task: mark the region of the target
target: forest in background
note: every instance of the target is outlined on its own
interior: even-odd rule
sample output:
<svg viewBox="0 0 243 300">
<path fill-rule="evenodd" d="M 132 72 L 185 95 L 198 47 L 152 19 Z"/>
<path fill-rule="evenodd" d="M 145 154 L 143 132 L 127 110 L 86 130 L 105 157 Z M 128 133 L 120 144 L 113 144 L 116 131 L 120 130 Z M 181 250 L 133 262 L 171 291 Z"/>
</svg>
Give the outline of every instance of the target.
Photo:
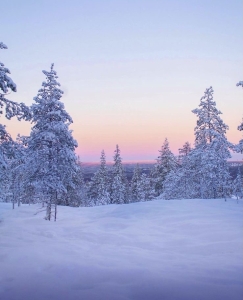
<svg viewBox="0 0 243 300">
<path fill-rule="evenodd" d="M 9 69 L 0 62 L 0 105 L 1 111 L 8 120 L 14 117 L 32 123 L 32 128 L 29 136 L 18 135 L 16 140 L 12 139 L 5 126 L 0 124 L 0 202 L 12 202 L 14 208 L 16 203 L 41 203 L 46 212 L 46 220 L 57 219 L 57 205 L 76 206 L 89 206 L 111 204 L 125 204 L 133 202 L 148 201 L 158 197 L 164 199 L 190 199 L 199 198 L 203 199 L 236 197 L 243 198 L 242 175 L 240 167 L 235 168 L 233 177 L 227 161 L 231 156 L 230 151 L 234 151 L 239 153 L 243 151 L 243 139 L 237 144 L 230 143 L 226 137 L 228 127 L 220 117 L 221 113 L 217 108 L 213 96 L 214 92 L 212 86 L 206 89 L 197 108 L 192 111 L 197 117 L 197 122 L 194 130 L 195 136 L 195 142 L 193 146 L 187 141 L 179 150 L 178 158 L 171 152 L 167 138 L 161 147 L 156 162 L 149 172 L 143 172 L 138 164 L 134 169 L 132 177 L 128 179 L 125 173 L 119 146 L 115 148 L 113 165 L 108 169 L 104 150 L 102 150 L 99 167 L 90 180 L 85 180 L 83 169 L 79 158 L 75 153 L 78 144 L 68 126 L 73 122 L 71 116 L 66 112 L 64 104 L 60 101 L 63 93 L 57 80 L 58 76 L 52 63 L 50 71 L 42 71 L 46 78 L 34 99 L 34 103 L 29 107 L 24 104 L 7 99 L 9 94 L 17 91 L 17 86 L 11 78 Z M 7 49 L 6 44 L 0 43 L 0 49 Z M 238 130 L 243 131 L 243 123 L 238 125 Z M 236 85 L 243 87 L 243 80 Z"/>
</svg>

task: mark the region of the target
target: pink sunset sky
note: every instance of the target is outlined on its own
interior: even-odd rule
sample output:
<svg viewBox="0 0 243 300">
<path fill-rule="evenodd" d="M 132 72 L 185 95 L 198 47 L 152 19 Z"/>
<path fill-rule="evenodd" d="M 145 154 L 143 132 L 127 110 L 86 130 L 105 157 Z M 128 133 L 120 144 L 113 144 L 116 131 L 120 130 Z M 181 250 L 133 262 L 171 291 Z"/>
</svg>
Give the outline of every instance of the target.
<svg viewBox="0 0 243 300">
<path fill-rule="evenodd" d="M 101 149 L 105 149 L 107 160 L 111 161 L 117 143 L 120 147 L 123 161 L 144 161 L 156 159 L 163 141 L 167 136 L 172 151 L 177 154 L 180 147 L 188 140 L 193 146 L 196 118 L 190 110 L 197 108 L 206 88 L 210 86 L 214 88 L 214 99 L 222 113 L 221 117 L 229 127 L 227 136 L 230 142 L 237 143 L 242 137 L 242 133 L 237 130 L 243 115 L 242 105 L 243 89 L 235 86 L 237 82 L 243 79 L 243 44 L 242 35 L 243 21 L 241 12 L 243 8 L 243 1 L 154 1 L 69 1 L 51 2 L 43 0 L 36 3 L 32 1 L 10 1 L 2 4 L 2 24 L 8 24 L 7 30 L 2 34 L 1 39 L 10 49 L 0 51 L 0 60 L 10 69 L 12 78 L 17 85 L 18 92 L 8 96 L 9 99 L 31 105 L 45 77 L 41 70 L 48 70 L 53 61 L 64 93 L 62 100 L 74 123 L 70 126 L 79 145 L 77 152 L 83 162 L 99 161 Z M 1 115 L 1 123 L 5 125 L 14 138 L 18 133 L 28 136 L 31 126 L 28 122 L 9 121 Z M 233 154 L 233 159 L 242 159 L 242 155 Z"/>
</svg>

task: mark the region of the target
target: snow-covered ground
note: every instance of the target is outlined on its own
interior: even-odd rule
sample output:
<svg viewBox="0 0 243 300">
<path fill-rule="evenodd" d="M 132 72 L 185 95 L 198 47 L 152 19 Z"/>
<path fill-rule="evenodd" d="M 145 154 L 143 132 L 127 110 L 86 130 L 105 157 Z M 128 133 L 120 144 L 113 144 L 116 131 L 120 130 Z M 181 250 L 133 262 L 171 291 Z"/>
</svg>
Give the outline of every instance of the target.
<svg viewBox="0 0 243 300">
<path fill-rule="evenodd" d="M 131 300 L 243 300 L 243 203 L 232 200 L 196 200 L 166 201 L 162 200 L 124 205 L 113 205 L 85 208 L 58 207 L 58 218 L 56 223 L 43 220 L 44 213 L 35 214 L 38 205 L 23 205 L 13 211 L 10 204 L 0 203 L 0 300 L 75 300 Z"/>
</svg>

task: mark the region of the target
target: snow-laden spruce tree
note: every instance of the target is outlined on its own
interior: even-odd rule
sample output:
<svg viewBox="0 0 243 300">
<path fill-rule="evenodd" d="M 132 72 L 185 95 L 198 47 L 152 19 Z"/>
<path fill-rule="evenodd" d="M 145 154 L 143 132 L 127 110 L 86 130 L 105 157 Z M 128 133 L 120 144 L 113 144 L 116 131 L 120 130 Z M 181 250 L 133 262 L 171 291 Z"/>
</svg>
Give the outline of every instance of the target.
<svg viewBox="0 0 243 300">
<path fill-rule="evenodd" d="M 151 183 L 151 178 L 144 173 L 142 173 L 139 180 L 137 185 L 138 197 L 139 201 L 147 201 L 151 200 L 155 198 L 155 195 L 152 184 Z"/>
<path fill-rule="evenodd" d="M 5 95 L 9 93 L 11 91 L 15 92 L 17 91 L 17 87 L 13 80 L 7 75 L 10 74 L 10 70 L 4 66 L 4 64 L 0 62 L 0 105 L 1 109 L 5 104 L 6 108 L 6 116 L 7 118 L 11 118 L 14 114 L 15 116 L 15 112 L 18 108 L 18 105 L 6 99 L 5 100 Z M 1 42 L 0 43 L 0 49 L 7 49 L 7 46 Z M 0 111 L 1 114 L 3 112 L 1 111 Z"/>
<path fill-rule="evenodd" d="M 88 193 L 89 201 L 91 206 L 95 206 L 98 205 L 98 201 L 97 200 L 98 196 L 98 192 L 97 183 L 98 179 L 97 172 L 95 172 L 91 178 L 90 182 L 88 182 Z"/>
<path fill-rule="evenodd" d="M 17 103 L 6 99 L 6 95 L 7 95 L 12 92 L 16 92 L 17 91 L 17 87 L 13 80 L 9 77 L 10 71 L 8 68 L 7 69 L 1 61 L 0 64 L 0 114 L 2 114 L 3 113 L 2 108 L 5 107 L 5 118 L 10 119 L 14 116 L 16 116 L 20 121 L 21 119 L 30 120 L 31 116 L 28 107 L 27 107 L 22 103 Z M 7 49 L 7 46 L 1 42 L 0 43 L 0 49 Z"/>
<path fill-rule="evenodd" d="M 218 198 L 230 196 L 231 192 L 231 179 L 228 168 L 227 159 L 231 157 L 229 149 L 232 145 L 228 142 L 225 134 L 228 128 L 224 123 L 220 117 L 221 112 L 216 108 L 216 104 L 213 100 L 213 90 L 211 86 L 205 92 L 203 97 L 202 97 L 198 108 L 192 111 L 198 116 L 197 125 L 195 128 L 195 148 L 188 153 L 181 161 L 179 168 L 168 176 L 164 186 L 165 186 L 165 190 L 163 196 L 168 199 L 175 198 Z"/>
<path fill-rule="evenodd" d="M 164 187 L 163 192 L 161 195 L 162 198 L 167 200 L 172 199 L 178 199 L 189 198 L 184 196 L 185 192 L 184 185 L 184 174 L 182 170 L 182 167 L 180 167 L 176 170 L 173 170 L 169 173 L 164 182 Z"/>
<path fill-rule="evenodd" d="M 6 126 L 0 124 L 0 198 L 2 201 L 6 201 L 6 193 L 8 186 L 8 160 L 14 156 L 13 149 L 13 140 L 9 134 L 6 130 Z M 10 118 L 12 116 L 11 111 L 11 105 L 8 100 L 5 99 L 5 95 L 11 90 L 16 92 L 16 84 L 12 80 L 7 74 L 11 74 L 10 73 L 9 69 L 5 68 L 3 63 L 0 62 L 0 109 L 4 106 L 6 107 L 6 117 Z M 7 49 L 7 46 L 0 42 L 0 49 Z M 0 110 L 0 115 L 4 111 Z M 10 114 L 9 112 L 10 109 Z"/>
<path fill-rule="evenodd" d="M 173 153 L 171 152 L 167 138 L 166 138 L 161 148 L 161 150 L 159 150 L 160 154 L 157 159 L 157 163 L 155 164 L 154 168 L 151 173 L 151 176 L 153 181 L 154 189 L 156 196 L 159 196 L 163 191 L 163 185 L 167 175 L 173 170 L 177 169 L 177 164 L 176 159 Z"/>
<path fill-rule="evenodd" d="M 19 134 L 16 141 L 18 149 L 18 153 L 20 153 L 16 156 L 17 160 L 17 163 L 14 163 L 19 167 L 17 167 L 19 174 L 20 172 L 19 178 L 21 178 L 21 184 L 20 193 L 21 203 L 26 204 L 28 204 L 40 202 L 38 197 L 35 197 L 36 192 L 34 182 L 27 181 L 28 175 L 25 171 L 26 170 L 26 166 L 25 164 L 27 160 L 27 144 L 28 136 L 22 136 Z"/>
<path fill-rule="evenodd" d="M 120 204 L 127 203 L 129 202 L 128 195 L 128 183 L 123 170 L 122 161 L 120 153 L 120 150 L 118 145 L 116 145 L 116 148 L 114 156 L 114 165 L 112 166 L 110 191 L 111 203 Z"/>
<path fill-rule="evenodd" d="M 14 157 L 14 154 L 13 141 L 10 135 L 11 134 L 8 134 L 4 126 L 0 124 L 0 169 L 2 170 L 6 169 L 8 163 L 7 159 L 10 158 Z"/>
<path fill-rule="evenodd" d="M 180 165 L 183 161 L 184 160 L 185 160 L 191 151 L 192 150 L 191 145 L 188 141 L 181 147 L 183 148 L 179 148 L 179 157 L 178 161 Z"/>
<path fill-rule="evenodd" d="M 50 71 L 43 71 L 47 79 L 42 83 L 42 87 L 34 99 L 35 103 L 30 107 L 33 118 L 32 121 L 33 126 L 30 135 L 26 140 L 27 151 L 26 172 L 25 185 L 31 184 L 35 186 L 36 194 L 43 198 L 47 205 L 46 212 L 46 219 L 50 221 L 54 209 L 54 218 L 56 221 L 56 214 L 57 204 L 67 204 L 65 200 L 68 192 L 75 188 L 75 181 L 78 170 L 77 165 L 77 159 L 74 151 L 77 146 L 77 142 L 73 139 L 71 130 L 69 130 L 69 125 L 74 121 L 65 110 L 64 105 L 60 100 L 63 93 L 59 88 L 60 84 L 57 81 L 57 75 L 53 68 L 53 63 Z"/>
<path fill-rule="evenodd" d="M 230 145 L 227 140 L 225 135 L 228 128 L 224 123 L 220 117 L 221 112 L 216 108 L 216 104 L 213 100 L 213 90 L 211 86 L 210 88 L 206 90 L 203 97 L 202 97 L 198 108 L 192 111 L 198 116 L 197 125 L 195 128 L 195 148 L 182 158 L 178 170 L 168 176 L 165 185 L 164 197 L 168 199 L 175 198 L 213 198 L 226 197 L 230 195 L 231 185 L 231 180 L 226 159 L 230 158 L 230 154 L 229 149 Z"/>
<path fill-rule="evenodd" d="M 106 158 L 104 150 L 102 150 L 100 160 L 100 166 L 98 170 L 94 175 L 91 180 L 89 187 L 89 195 L 94 205 L 101 205 L 110 204 L 111 202 L 109 191 L 110 185 L 109 177 L 108 176 L 108 172 L 106 164 Z"/>
<path fill-rule="evenodd" d="M 15 203 L 18 203 L 18 207 L 21 203 L 24 196 L 23 189 L 23 175 L 24 171 L 25 153 L 25 149 L 22 142 L 21 138 L 18 136 L 16 142 L 15 140 L 12 144 L 14 155 L 10 160 L 9 158 L 8 171 L 8 187 L 9 191 L 8 194 L 14 209 Z"/>
<path fill-rule="evenodd" d="M 198 117 L 197 124 L 194 130 L 195 134 L 195 148 L 192 154 L 195 160 L 195 165 L 193 178 L 199 188 L 200 198 L 211 198 L 226 197 L 230 195 L 230 183 L 231 179 L 228 168 L 227 160 L 231 157 L 229 149 L 231 144 L 227 141 L 226 134 L 228 127 L 219 116 L 222 114 L 216 107 L 216 103 L 213 99 L 213 90 L 210 86 L 205 92 L 203 97 L 202 97 L 198 108 L 191 111 Z"/>
<path fill-rule="evenodd" d="M 1 201 L 7 201 L 7 192 L 9 189 L 9 161 L 14 158 L 15 154 L 14 149 L 14 145 L 13 147 L 14 142 L 11 137 L 7 132 L 4 126 L 0 124 L 0 197 Z"/>
<path fill-rule="evenodd" d="M 19 136 L 18 136 L 16 141 L 13 141 L 11 137 L 5 130 L 5 128 L 0 125 L 0 192 L 3 200 L 3 196 L 5 193 L 5 197 L 4 201 L 11 202 L 13 203 L 13 208 L 15 207 L 15 203 L 18 203 L 18 207 L 23 198 L 23 177 L 25 157 L 25 149 L 23 145 Z"/>
<path fill-rule="evenodd" d="M 131 196 L 131 202 L 147 201 L 153 199 L 155 196 L 152 183 L 151 178 L 144 173 L 143 174 L 140 167 L 138 163 L 134 169 L 133 176 L 130 184 Z"/>
<path fill-rule="evenodd" d="M 131 201 L 133 202 L 137 202 L 142 200 L 140 200 L 139 189 L 139 185 L 141 178 L 141 170 L 139 165 L 138 163 L 134 169 L 133 174 L 133 176 L 130 184 L 131 188 Z"/>
<path fill-rule="evenodd" d="M 191 111 L 198 117 L 197 124 L 194 130 L 195 138 L 195 146 L 197 147 L 204 148 L 209 145 L 220 137 L 224 137 L 226 141 L 225 135 L 228 127 L 223 121 L 220 117 L 221 113 L 216 107 L 216 103 L 213 99 L 213 94 L 214 92 L 212 87 L 206 89 L 203 96 L 200 101 L 199 107 Z"/>
<path fill-rule="evenodd" d="M 181 190 L 179 194 L 180 195 L 179 197 L 187 199 L 191 198 L 195 198 L 196 195 L 194 191 L 194 186 L 195 188 L 194 182 L 190 180 L 190 178 L 195 170 L 194 162 L 194 158 L 192 154 L 191 156 L 191 151 L 193 150 L 189 142 L 187 141 L 179 150 L 180 168 L 179 166 L 178 171 L 180 179 L 180 185 L 177 186 L 177 187 L 181 186 L 180 187 Z"/>
<path fill-rule="evenodd" d="M 164 188 L 163 197 L 166 199 L 180 199 L 184 198 L 186 199 L 191 198 L 195 196 L 192 192 L 192 183 L 190 179 L 193 169 L 193 165 L 191 161 L 191 157 L 190 154 L 192 150 L 190 143 L 186 142 L 183 147 L 179 149 L 178 167 L 170 172 L 166 179 L 164 183 Z"/>
<path fill-rule="evenodd" d="M 4 109 L 6 118 L 10 120 L 13 116 L 17 116 L 18 120 L 24 119 L 30 121 L 31 115 L 28 108 L 22 103 L 19 104 L 10 100 L 6 99 L 6 95 L 9 95 L 12 91 L 14 92 L 18 91 L 16 85 L 13 81 L 9 76 L 10 72 L 8 68 L 5 67 L 3 63 L 0 62 L 0 114 L 2 114 Z M 8 133 L 4 125 L 0 124 L 0 199 L 6 201 L 10 193 L 6 191 L 10 191 L 9 179 L 10 173 L 9 173 L 13 166 L 10 168 L 10 163 L 15 157 L 15 152 L 16 146 L 10 135 Z M 0 41 L 0 49 L 7 49 L 7 46 Z"/>
</svg>

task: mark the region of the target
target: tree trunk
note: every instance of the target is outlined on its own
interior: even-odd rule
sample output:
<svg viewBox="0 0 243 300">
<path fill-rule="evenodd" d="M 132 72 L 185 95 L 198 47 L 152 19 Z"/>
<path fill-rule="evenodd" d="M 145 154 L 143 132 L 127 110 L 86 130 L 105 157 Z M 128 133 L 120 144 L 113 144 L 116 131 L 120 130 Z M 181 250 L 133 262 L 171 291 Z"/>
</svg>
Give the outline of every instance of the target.
<svg viewBox="0 0 243 300">
<path fill-rule="evenodd" d="M 57 192 L 56 190 L 56 195 L 55 204 L 55 208 L 54 221 L 56 221 L 57 215 Z"/>
<path fill-rule="evenodd" d="M 51 219 L 51 198 L 47 204 L 46 211 L 46 215 L 45 219 L 50 221 Z"/>
</svg>

